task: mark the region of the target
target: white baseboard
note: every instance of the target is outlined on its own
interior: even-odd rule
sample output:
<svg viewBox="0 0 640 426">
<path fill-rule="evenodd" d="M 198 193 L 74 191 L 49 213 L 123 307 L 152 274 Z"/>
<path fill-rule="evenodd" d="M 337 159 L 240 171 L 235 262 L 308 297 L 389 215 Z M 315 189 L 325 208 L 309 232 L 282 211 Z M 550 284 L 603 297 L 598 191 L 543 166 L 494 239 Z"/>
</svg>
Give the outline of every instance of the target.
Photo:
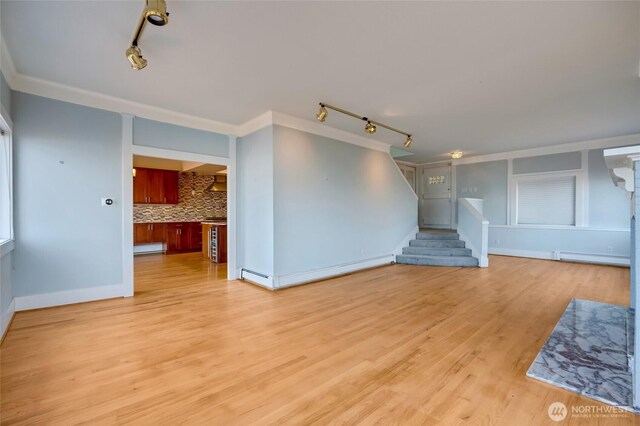
<svg viewBox="0 0 640 426">
<path fill-rule="evenodd" d="M 553 252 L 539 251 L 522 250 L 505 248 L 496 248 L 488 247 L 489 254 L 501 255 L 517 257 L 535 258 L 538 259 L 555 260 Z"/>
<path fill-rule="evenodd" d="M 274 281 L 274 288 L 279 289 L 307 283 L 324 279 L 348 273 L 393 263 L 395 260 L 395 255 L 385 255 L 387 256 L 378 257 L 341 265 L 319 269 L 303 273 L 294 274 L 276 277 Z"/>
<path fill-rule="evenodd" d="M 629 266 L 630 262 L 628 257 L 608 255 L 577 253 L 562 252 L 558 251 L 536 251 L 522 250 L 503 248 L 493 248 L 489 247 L 489 254 L 531 258 L 550 260 L 567 261 L 572 261 L 588 263 L 612 265 L 617 266 Z"/>
<path fill-rule="evenodd" d="M 162 243 L 157 243 L 152 244 L 136 245 L 133 247 L 133 251 L 134 255 L 137 254 L 163 253 L 164 249 L 164 244 Z"/>
<path fill-rule="evenodd" d="M 13 317 L 15 313 L 15 297 L 11 302 L 6 311 L 0 317 L 0 341 L 4 337 L 7 331 Z"/>
<path fill-rule="evenodd" d="M 273 277 L 261 275 L 247 270 L 241 269 L 239 277 L 242 279 L 269 289 L 274 289 L 273 282 Z"/>
<path fill-rule="evenodd" d="M 403 254 L 402 253 L 402 249 L 409 246 L 409 242 L 414 239 L 416 238 L 416 234 L 419 232 L 419 228 L 417 225 L 416 227 L 412 229 L 410 233 L 401 241 L 395 249 L 393 253 L 395 255 Z"/>
<path fill-rule="evenodd" d="M 590 254 L 558 251 L 554 253 L 556 260 L 565 261 L 585 262 L 586 263 L 602 264 L 618 266 L 630 266 L 630 257 L 596 254 Z"/>
<path fill-rule="evenodd" d="M 124 285 L 120 284 L 118 285 L 102 286 L 47 293 L 28 296 L 20 296 L 14 298 L 16 311 L 20 311 L 50 307 L 113 298 L 120 297 L 124 297 L 125 291 Z"/>
</svg>

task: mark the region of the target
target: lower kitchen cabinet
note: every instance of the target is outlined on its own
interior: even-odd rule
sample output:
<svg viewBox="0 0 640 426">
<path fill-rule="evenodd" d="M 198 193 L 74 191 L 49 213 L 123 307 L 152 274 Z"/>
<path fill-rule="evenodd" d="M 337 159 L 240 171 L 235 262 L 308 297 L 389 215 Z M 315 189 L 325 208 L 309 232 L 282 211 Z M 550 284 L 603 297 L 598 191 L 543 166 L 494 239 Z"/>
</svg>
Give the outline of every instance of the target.
<svg viewBox="0 0 640 426">
<path fill-rule="evenodd" d="M 134 226 L 134 244 L 140 244 L 161 243 L 165 241 L 165 228 L 166 228 L 164 223 L 135 223 Z"/>
<path fill-rule="evenodd" d="M 185 222 L 181 223 L 171 223 L 167 224 L 167 245 L 166 252 L 169 253 L 196 251 L 200 251 L 202 246 L 202 241 L 201 226 L 199 222 Z"/>
<path fill-rule="evenodd" d="M 134 223 L 134 245 L 157 243 L 164 243 L 166 253 L 173 253 L 194 251 L 198 251 L 202 250 L 202 228 L 200 222 L 174 222 L 170 223 Z"/>
</svg>

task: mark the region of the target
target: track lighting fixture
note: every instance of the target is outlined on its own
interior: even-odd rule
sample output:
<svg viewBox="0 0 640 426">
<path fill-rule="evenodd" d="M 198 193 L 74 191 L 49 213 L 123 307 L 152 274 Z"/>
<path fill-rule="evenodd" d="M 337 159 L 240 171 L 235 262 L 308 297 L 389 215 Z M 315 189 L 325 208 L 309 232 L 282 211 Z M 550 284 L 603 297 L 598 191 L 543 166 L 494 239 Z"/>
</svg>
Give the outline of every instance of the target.
<svg viewBox="0 0 640 426">
<path fill-rule="evenodd" d="M 406 136 L 407 138 L 403 145 L 407 148 L 411 146 L 413 142 L 411 134 L 389 126 L 379 122 L 343 109 L 321 102 L 319 111 L 316 115 L 316 119 L 321 122 L 325 122 L 328 115 L 327 109 L 331 109 L 333 110 L 360 120 L 367 121 L 364 129 L 367 134 L 375 134 L 378 126 L 386 129 Z"/>
<path fill-rule="evenodd" d="M 165 0 L 147 0 L 144 16 L 147 20 L 150 23 L 157 26 L 163 26 L 167 24 L 169 15 L 166 10 L 166 4 Z"/>
<path fill-rule="evenodd" d="M 369 121 L 367 121 L 367 125 L 366 123 L 364 130 L 366 130 L 364 131 L 370 134 L 374 134 L 375 133 L 377 129 L 375 125 L 374 125 Z"/>
<path fill-rule="evenodd" d="M 131 66 L 134 70 L 140 70 L 147 66 L 147 60 L 142 57 L 142 54 L 138 46 L 132 46 L 126 50 L 126 54 L 127 58 L 130 62 Z"/>
<path fill-rule="evenodd" d="M 328 113 L 324 105 L 320 104 L 320 108 L 318 114 L 317 112 L 316 119 L 320 122 L 325 122 Z"/>
<path fill-rule="evenodd" d="M 459 159 L 463 156 L 463 152 L 459 150 L 457 150 L 451 153 L 451 158 L 454 159 Z"/>
<path fill-rule="evenodd" d="M 126 56 L 134 70 L 140 70 L 146 67 L 147 63 L 147 60 L 143 58 L 138 43 L 145 25 L 148 22 L 157 26 L 163 26 L 167 24 L 169 14 L 166 10 L 166 4 L 165 0 L 146 0 L 146 5 L 130 46 L 126 52 Z"/>
</svg>

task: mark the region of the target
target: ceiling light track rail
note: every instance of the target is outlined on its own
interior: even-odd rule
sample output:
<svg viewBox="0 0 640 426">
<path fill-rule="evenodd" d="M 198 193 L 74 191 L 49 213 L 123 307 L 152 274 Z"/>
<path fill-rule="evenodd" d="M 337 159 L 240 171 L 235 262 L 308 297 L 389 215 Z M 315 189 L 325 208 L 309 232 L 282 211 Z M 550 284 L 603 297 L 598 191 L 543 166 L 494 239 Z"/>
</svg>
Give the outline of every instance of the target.
<svg viewBox="0 0 640 426">
<path fill-rule="evenodd" d="M 376 132 L 378 126 L 403 135 L 407 137 L 406 141 L 404 142 L 404 146 L 408 148 L 412 145 L 413 141 L 410 133 L 398 129 L 385 124 L 378 121 L 369 119 L 368 117 L 359 115 L 355 113 L 324 102 L 319 102 L 320 109 L 316 117 L 318 121 L 325 122 L 326 118 L 328 115 L 327 108 L 343 114 L 366 122 L 365 128 L 364 129 L 366 133 L 372 134 Z"/>
<path fill-rule="evenodd" d="M 143 56 L 138 44 L 147 21 L 148 22 L 157 26 L 163 26 L 168 24 L 168 20 L 169 14 L 166 10 L 166 0 L 146 0 L 145 8 L 143 11 L 141 18 L 134 35 L 131 45 L 126 51 L 126 56 L 134 70 L 141 70 L 147 66 L 147 61 Z"/>
</svg>

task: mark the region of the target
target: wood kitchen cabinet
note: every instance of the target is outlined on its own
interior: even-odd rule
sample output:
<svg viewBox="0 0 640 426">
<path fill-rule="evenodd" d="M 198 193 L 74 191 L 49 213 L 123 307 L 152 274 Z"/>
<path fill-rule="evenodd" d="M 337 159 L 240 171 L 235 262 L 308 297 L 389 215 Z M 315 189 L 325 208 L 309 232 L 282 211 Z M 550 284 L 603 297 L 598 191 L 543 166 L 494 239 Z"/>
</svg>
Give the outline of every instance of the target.
<svg viewBox="0 0 640 426">
<path fill-rule="evenodd" d="M 192 251 L 200 251 L 202 247 L 202 230 L 199 222 L 184 222 L 182 223 L 171 223 L 167 224 L 167 237 L 166 241 L 167 245 L 167 253 L 185 252 Z"/>
<path fill-rule="evenodd" d="M 165 228 L 166 228 L 164 223 L 135 223 L 134 226 L 134 244 L 138 245 L 139 244 L 162 243 L 165 241 Z"/>
<path fill-rule="evenodd" d="M 177 171 L 143 168 L 135 168 L 135 176 L 133 180 L 133 198 L 134 204 L 178 204 L 179 200 L 179 175 Z"/>
</svg>

